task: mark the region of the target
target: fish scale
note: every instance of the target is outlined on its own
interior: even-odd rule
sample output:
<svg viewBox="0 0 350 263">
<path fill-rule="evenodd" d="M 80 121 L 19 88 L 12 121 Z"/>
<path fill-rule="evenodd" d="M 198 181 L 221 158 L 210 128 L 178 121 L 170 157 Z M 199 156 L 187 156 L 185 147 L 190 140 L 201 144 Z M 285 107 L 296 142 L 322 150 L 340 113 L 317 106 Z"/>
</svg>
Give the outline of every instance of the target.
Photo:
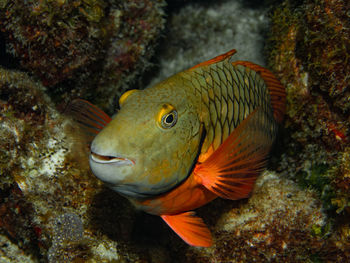
<svg viewBox="0 0 350 263">
<path fill-rule="evenodd" d="M 215 64 L 209 65 L 206 67 L 193 69 L 193 73 L 189 74 L 191 82 L 196 90 L 201 94 L 201 98 L 202 110 L 209 111 L 203 115 L 209 117 L 202 120 L 208 135 L 203 144 L 202 153 L 206 152 L 212 146 L 213 150 L 217 149 L 220 145 L 239 124 L 257 107 L 261 107 L 268 115 L 272 116 L 272 109 L 269 103 L 270 97 L 265 83 L 259 75 L 255 71 L 251 70 L 244 66 L 240 65 L 234 65 L 226 60 Z"/>
</svg>

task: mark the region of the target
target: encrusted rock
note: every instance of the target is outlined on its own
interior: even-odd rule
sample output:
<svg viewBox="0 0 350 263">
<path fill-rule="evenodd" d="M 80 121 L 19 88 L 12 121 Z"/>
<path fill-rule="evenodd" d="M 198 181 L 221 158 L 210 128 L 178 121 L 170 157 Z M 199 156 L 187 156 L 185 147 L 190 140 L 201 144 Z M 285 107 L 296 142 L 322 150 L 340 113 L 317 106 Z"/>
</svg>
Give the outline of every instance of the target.
<svg viewBox="0 0 350 263">
<path fill-rule="evenodd" d="M 55 1 L 41 0 L 30 1 L 12 0 L 2 0 L 0 4 L 0 25 L 6 39 L 7 47 L 7 52 L 16 57 L 24 68 L 40 78 L 55 99 L 59 102 L 63 98 L 70 99 L 78 97 L 93 98 L 97 100 L 102 96 L 103 100 L 98 102 L 105 103 L 126 89 L 126 83 L 133 80 L 135 76 L 143 72 L 149 65 L 148 61 L 151 57 L 164 23 L 163 13 L 164 1 L 139 0 L 127 1 L 116 1 L 94 0 L 85 1 L 75 0 L 71 1 L 59 0 Z"/>
</svg>

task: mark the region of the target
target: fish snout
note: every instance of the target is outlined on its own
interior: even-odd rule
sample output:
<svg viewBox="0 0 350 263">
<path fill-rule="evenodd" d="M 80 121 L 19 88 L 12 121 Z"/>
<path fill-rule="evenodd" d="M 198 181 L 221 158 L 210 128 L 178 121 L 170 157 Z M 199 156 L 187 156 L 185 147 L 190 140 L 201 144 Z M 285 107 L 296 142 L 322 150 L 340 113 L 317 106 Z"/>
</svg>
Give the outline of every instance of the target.
<svg viewBox="0 0 350 263">
<path fill-rule="evenodd" d="M 131 159 L 127 158 L 122 154 L 117 153 L 117 152 L 113 149 L 117 147 L 112 147 L 111 148 L 112 144 L 105 140 L 99 140 L 98 135 L 93 141 L 91 145 L 90 160 L 93 163 L 100 164 L 120 166 L 129 165 L 135 165 L 135 161 Z"/>
<path fill-rule="evenodd" d="M 119 155 L 114 154 L 112 155 L 108 154 L 105 155 L 91 151 L 89 161 L 90 167 L 94 175 L 102 181 L 112 186 L 116 186 L 122 184 L 126 180 L 130 180 L 126 178 L 129 178 L 133 174 L 135 167 L 135 161 L 131 159 L 123 157 Z"/>
<path fill-rule="evenodd" d="M 133 159 L 125 157 L 125 155 L 117 153 L 114 149 L 114 147 L 110 147 L 111 144 L 104 144 L 98 143 L 94 140 L 91 145 L 91 150 L 89 160 L 90 167 L 95 176 L 104 182 L 113 186 L 118 185 L 124 181 L 132 175 L 136 165 L 136 161 Z"/>
<path fill-rule="evenodd" d="M 104 155 L 98 154 L 92 151 L 91 152 L 90 157 L 91 161 L 100 164 L 112 164 L 118 166 L 131 165 L 135 165 L 135 161 L 134 161 L 130 159 L 118 156 Z"/>
</svg>

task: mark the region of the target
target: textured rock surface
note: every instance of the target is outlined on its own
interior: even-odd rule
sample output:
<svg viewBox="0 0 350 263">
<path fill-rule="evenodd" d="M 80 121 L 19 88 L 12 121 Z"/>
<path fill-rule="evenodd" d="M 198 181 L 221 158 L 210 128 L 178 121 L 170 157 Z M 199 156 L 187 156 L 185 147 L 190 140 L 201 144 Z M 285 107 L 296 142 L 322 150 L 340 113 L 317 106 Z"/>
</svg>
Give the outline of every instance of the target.
<svg viewBox="0 0 350 263">
<path fill-rule="evenodd" d="M 70 1 L 58 1 L 38 0 L 33 1 L 1 0 L 0 5 L 0 24 L 7 43 L 7 51 L 18 59 L 22 67 L 40 78 L 51 93 L 58 96 L 58 101 L 65 97 L 69 99 L 81 97 L 98 100 L 102 95 L 104 100 L 98 101 L 105 103 L 126 89 L 125 85 L 137 75 L 143 72 L 150 65 L 146 62 L 153 54 L 153 50 L 164 23 L 163 14 L 163 8 L 165 4 L 163 1 L 138 0 L 132 1 L 112 1 L 96 0 L 82 1 L 78 0 Z"/>
<path fill-rule="evenodd" d="M 306 262 L 309 258 L 309 256 L 322 248 L 324 244 L 322 239 L 312 235 L 313 228 L 324 226 L 326 217 L 321 209 L 321 205 L 312 192 L 301 190 L 294 182 L 280 178 L 277 174 L 266 172 L 258 178 L 252 197 L 237 207 L 232 208 L 218 216 L 217 221 L 214 226 L 214 231 L 216 240 L 214 246 L 207 250 L 201 250 L 189 249 L 196 256 L 192 256 L 188 262 Z"/>
<path fill-rule="evenodd" d="M 277 169 L 289 177 L 297 180 L 302 187 L 315 189 L 327 212 L 333 230 L 329 233 L 329 226 L 325 229 L 320 229 L 319 234 L 328 236 L 330 254 L 338 254 L 335 258 L 330 257 L 329 260 L 338 261 L 348 261 L 350 257 L 349 243 L 350 237 L 349 227 L 350 205 L 349 145 L 350 119 L 349 108 L 350 104 L 350 92 L 348 81 L 350 75 L 348 46 L 350 46 L 350 22 L 349 17 L 350 5 L 348 1 L 329 0 L 316 1 L 306 0 L 298 3 L 291 1 L 285 1 L 273 11 L 271 33 L 269 41 L 269 65 L 275 72 L 287 89 L 287 109 L 284 136 L 284 142 L 283 157 Z"/>
<path fill-rule="evenodd" d="M 24 260 L 36 262 L 40 260 L 52 262 L 97 262 L 117 260 L 122 263 L 126 258 L 132 261 L 136 261 L 146 257 L 148 252 L 139 253 L 137 249 L 131 251 L 122 246 L 130 238 L 134 211 L 126 201 L 118 202 L 119 197 L 101 189 L 101 185 L 89 171 L 87 154 L 88 148 L 74 124 L 55 110 L 42 85 L 32 80 L 24 73 L 0 69 L 0 117 L 1 121 L 0 152 L 1 167 L 0 196 L 0 231 L 2 241 L 0 262 L 17 262 L 20 258 L 15 255 L 21 250 Z M 101 224 L 107 228 L 101 229 Z M 117 211 L 113 206 L 119 207 Z M 107 208 L 112 211 L 106 212 Z"/>
<path fill-rule="evenodd" d="M 93 177 L 88 166 L 85 140 L 74 124 L 57 110 L 70 98 L 83 96 L 105 106 L 126 87 L 125 83 L 147 68 L 147 60 L 152 54 L 155 41 L 163 24 L 162 1 L 103 1 L 71 1 L 76 5 L 69 5 L 68 1 L 0 1 L 0 20 L 8 46 L 25 70 L 31 72 L 32 78 L 26 73 L 0 68 L 0 262 L 238 262 L 346 262 L 350 259 L 349 191 L 350 187 L 349 111 L 349 91 L 346 82 L 348 74 L 346 48 L 349 44 L 349 8 L 344 1 L 329 0 L 315 1 L 285 1 L 271 12 L 271 32 L 267 46 L 269 51 L 268 64 L 287 87 L 288 105 L 285 127 L 281 136 L 282 143 L 273 154 L 270 169 L 276 172 L 266 172 L 258 181 L 251 198 L 238 201 L 216 200 L 198 211 L 213 233 L 216 245 L 207 249 L 189 247 L 168 228 L 160 218 L 136 212 L 127 201 L 105 187 Z M 267 11 L 243 2 L 227 1 L 192 2 L 180 1 L 183 5 L 169 15 L 167 31 L 158 51 L 159 73 L 151 83 L 233 48 L 238 49 L 237 59 L 249 60 L 263 65 L 264 32 L 268 31 Z M 91 90 L 99 83 L 98 91 Z"/>
</svg>

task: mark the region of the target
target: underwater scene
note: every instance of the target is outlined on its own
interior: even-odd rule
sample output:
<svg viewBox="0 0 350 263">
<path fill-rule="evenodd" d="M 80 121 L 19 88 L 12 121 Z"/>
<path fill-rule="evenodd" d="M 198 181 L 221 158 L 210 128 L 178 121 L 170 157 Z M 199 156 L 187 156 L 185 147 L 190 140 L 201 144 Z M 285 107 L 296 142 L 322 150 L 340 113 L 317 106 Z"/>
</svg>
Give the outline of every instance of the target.
<svg viewBox="0 0 350 263">
<path fill-rule="evenodd" d="M 0 0 L 0 263 L 72 262 L 131 263 L 213 263 L 264 262 L 309 263 L 350 262 L 350 1 L 344 0 L 24 0 Z"/>
</svg>

